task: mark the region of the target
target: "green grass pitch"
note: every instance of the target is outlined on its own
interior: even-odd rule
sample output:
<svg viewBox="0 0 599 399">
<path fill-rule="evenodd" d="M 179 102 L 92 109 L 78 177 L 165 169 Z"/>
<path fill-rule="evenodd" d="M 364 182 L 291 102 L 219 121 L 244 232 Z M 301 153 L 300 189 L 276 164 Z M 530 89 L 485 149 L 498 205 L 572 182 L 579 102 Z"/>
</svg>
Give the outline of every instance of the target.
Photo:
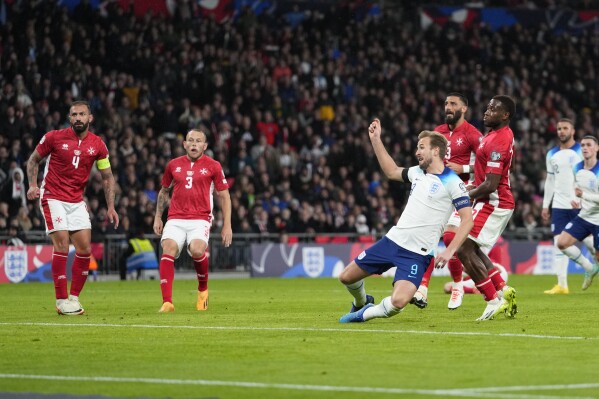
<svg viewBox="0 0 599 399">
<path fill-rule="evenodd" d="M 463 306 L 455 311 L 446 310 L 448 295 L 442 293 L 443 278 L 432 278 L 428 308 L 420 310 L 411 305 L 397 316 L 358 324 L 339 324 L 338 318 L 350 309 L 350 296 L 336 279 L 211 279 L 209 311 L 195 311 L 196 281 L 175 280 L 174 289 L 175 314 L 158 314 L 161 298 L 158 281 L 88 282 L 80 299 L 87 314 L 74 317 L 59 316 L 54 312 L 53 285 L 36 283 L 0 286 L 3 303 L 0 312 L 0 392 L 22 392 L 119 397 L 194 398 L 420 398 L 460 397 L 485 398 L 599 398 L 599 280 L 585 292 L 580 291 L 581 275 L 570 276 L 570 296 L 550 296 L 542 293 L 556 282 L 553 276 L 513 276 L 509 280 L 518 292 L 519 315 L 513 320 L 501 316 L 492 321 L 476 322 L 485 307 L 482 297 L 467 294 Z M 391 291 L 390 278 L 368 278 L 365 288 L 378 302 Z"/>
</svg>

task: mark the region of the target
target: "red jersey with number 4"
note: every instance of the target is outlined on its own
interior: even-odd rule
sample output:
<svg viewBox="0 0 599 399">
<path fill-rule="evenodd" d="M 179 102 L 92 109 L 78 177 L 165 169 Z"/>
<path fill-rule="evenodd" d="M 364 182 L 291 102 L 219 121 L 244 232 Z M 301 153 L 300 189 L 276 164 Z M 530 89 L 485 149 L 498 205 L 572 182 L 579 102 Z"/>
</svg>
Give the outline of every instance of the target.
<svg viewBox="0 0 599 399">
<path fill-rule="evenodd" d="M 48 156 L 44 172 L 43 182 L 40 188 L 41 199 L 54 199 L 71 203 L 82 202 L 84 190 L 94 163 L 98 160 L 108 158 L 108 152 L 105 144 L 101 138 L 90 132 L 81 140 L 77 134 L 70 127 L 65 129 L 49 131 L 41 139 L 36 149 L 42 158 Z"/>
<path fill-rule="evenodd" d="M 186 155 L 173 159 L 168 163 L 162 179 L 162 186 L 168 188 L 173 184 L 173 190 L 167 219 L 184 219 L 212 221 L 213 197 L 214 189 L 221 191 L 228 189 L 229 187 L 220 163 L 204 154 L 193 163 Z"/>
<path fill-rule="evenodd" d="M 452 131 L 447 124 L 437 126 L 434 130 L 443 134 L 448 141 L 448 149 L 445 158 L 445 162 L 452 162 L 461 165 L 470 165 L 473 157 L 482 139 L 482 133 L 467 121 L 465 121 Z M 463 173 L 459 175 L 463 182 L 467 183 L 470 177 L 470 173 Z"/>
<path fill-rule="evenodd" d="M 475 168 L 475 187 L 481 185 L 489 173 L 501 175 L 497 190 L 493 192 L 487 197 L 477 199 L 476 202 L 481 202 L 488 203 L 498 208 L 509 209 L 514 209 L 514 199 L 511 190 L 509 178 L 510 168 L 512 160 L 514 148 L 514 136 L 512 130 L 508 125 L 498 130 L 491 131 L 484 137 L 479 146 L 476 153 Z"/>
</svg>

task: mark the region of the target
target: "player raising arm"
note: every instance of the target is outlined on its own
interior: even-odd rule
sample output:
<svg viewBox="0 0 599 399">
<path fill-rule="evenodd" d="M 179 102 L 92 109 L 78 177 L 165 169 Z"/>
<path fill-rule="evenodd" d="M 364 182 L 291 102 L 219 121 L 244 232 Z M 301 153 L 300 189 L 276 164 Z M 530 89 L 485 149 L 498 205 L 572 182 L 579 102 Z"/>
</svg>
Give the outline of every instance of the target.
<svg viewBox="0 0 599 399">
<path fill-rule="evenodd" d="M 159 266 L 160 280 L 163 302 L 160 312 L 173 312 L 175 308 L 172 302 L 172 289 L 174 277 L 174 261 L 185 247 L 192 258 L 198 280 L 198 298 L 195 309 L 202 311 L 208 309 L 208 274 L 209 258 L 206 252 L 213 218 L 213 195 L 214 189 L 220 199 L 224 222 L 221 233 L 222 242 L 225 247 L 230 246 L 232 240 L 231 217 L 231 201 L 227 182 L 220 163 L 204 154 L 208 145 L 206 132 L 195 129 L 189 131 L 183 144 L 187 154 L 174 159 L 168 163 L 162 179 L 162 187 L 158 195 L 154 226 L 155 234 L 162 235 L 161 242 L 163 251 Z M 167 204 L 170 191 L 172 192 L 167 222 L 163 229 L 162 214 Z"/>
<path fill-rule="evenodd" d="M 46 227 L 46 232 L 50 237 L 54 247 L 51 265 L 53 281 L 54 281 L 57 313 L 63 315 L 76 315 L 83 314 L 84 310 L 79 301 L 79 296 L 88 277 L 91 252 L 91 220 L 82 196 L 92 168 L 95 162 L 102 177 L 105 196 L 108 208 L 107 215 L 110 222 L 117 228 L 120 220 L 114 206 L 115 184 L 109 161 L 107 148 L 102 139 L 88 130 L 93 118 L 88 103 L 83 101 L 74 101 L 70 107 L 69 116 L 70 127 L 62 130 L 54 130 L 45 134 L 27 162 L 27 171 L 29 182 L 27 197 L 31 200 L 40 197 L 40 204 Z M 66 269 L 69 245 L 72 241 L 76 252 L 72 267 L 72 280 L 69 297 L 67 297 L 67 280 Z M 48 156 L 41 188 L 37 184 L 39 163 Z"/>
<path fill-rule="evenodd" d="M 362 253 L 343 270 L 339 277 L 340 282 L 345 285 L 354 299 L 350 312 L 342 317 L 339 322 L 363 322 L 375 318 L 386 318 L 401 312 L 414 296 L 423 274 L 435 252 L 446 222 L 454 209 L 458 210 L 462 221 L 451 244 L 436 258 L 436 267 L 444 267 L 452 257 L 459 246 L 466 238 L 472 226 L 472 212 L 464 183 L 460 179 L 453 171 L 445 166 L 443 161 L 447 147 L 447 141 L 440 133 L 429 131 L 420 132 L 416 155 L 419 165 L 409 168 L 398 167 L 381 142 L 381 128 L 379 119 L 374 119 L 369 128 L 369 136 L 381 168 L 389 179 L 413 183 L 406 207 L 396 225 L 390 229 L 386 236 Z M 392 293 L 375 306 L 373 297 L 366 294 L 363 279 L 373 274 L 381 274 L 393 267 L 396 267 Z"/>
</svg>

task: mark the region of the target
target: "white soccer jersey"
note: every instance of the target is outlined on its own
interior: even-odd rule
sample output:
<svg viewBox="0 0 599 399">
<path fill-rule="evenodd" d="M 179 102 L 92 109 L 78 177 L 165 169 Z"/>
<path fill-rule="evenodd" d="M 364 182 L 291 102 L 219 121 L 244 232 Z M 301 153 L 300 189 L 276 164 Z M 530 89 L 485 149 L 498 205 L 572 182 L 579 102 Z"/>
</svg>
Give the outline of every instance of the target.
<svg viewBox="0 0 599 399">
<path fill-rule="evenodd" d="M 582 160 L 581 147 L 579 143 L 575 143 L 571 148 L 565 149 L 561 149 L 557 146 L 548 151 L 546 158 L 547 177 L 545 183 L 543 204 L 543 208 L 548 208 L 552 202 L 552 209 L 572 209 L 571 201 L 576 199 L 573 188 L 574 184 L 574 177 L 571 171 L 574 166 Z"/>
<path fill-rule="evenodd" d="M 407 250 L 423 255 L 434 255 L 445 226 L 454 209 L 460 209 L 471 204 L 464 184 L 457 174 L 446 167 L 442 174 L 425 173 L 418 165 L 408 169 L 408 178 L 412 184 L 409 198 L 407 204 L 396 225 L 391 228 L 386 236 L 400 246 Z"/>
<path fill-rule="evenodd" d="M 586 221 L 599 226 L 599 162 L 597 162 L 593 168 L 589 170 L 584 168 L 584 162 L 580 162 L 573 168 L 575 176 L 575 184 L 583 191 L 582 202 L 582 208 L 578 216 Z"/>
</svg>

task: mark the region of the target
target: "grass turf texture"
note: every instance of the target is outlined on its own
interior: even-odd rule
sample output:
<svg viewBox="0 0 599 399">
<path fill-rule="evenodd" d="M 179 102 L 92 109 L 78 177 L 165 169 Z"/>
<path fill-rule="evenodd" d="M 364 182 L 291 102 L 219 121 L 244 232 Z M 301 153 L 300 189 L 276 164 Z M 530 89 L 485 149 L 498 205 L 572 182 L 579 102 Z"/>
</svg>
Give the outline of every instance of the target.
<svg viewBox="0 0 599 399">
<path fill-rule="evenodd" d="M 446 309 L 449 296 L 442 293 L 442 278 L 432 279 L 428 307 L 422 311 L 411 305 L 396 317 L 349 325 L 339 323 L 338 318 L 349 310 L 351 298 L 342 285 L 333 279 L 268 279 L 210 280 L 210 309 L 206 312 L 195 311 L 197 281 L 174 281 L 175 314 L 158 314 L 161 299 L 158 281 L 88 282 L 80 299 L 87 314 L 73 317 L 55 315 L 52 284 L 0 285 L 4 305 L 0 311 L 0 392 L 62 393 L 75 395 L 94 394 L 119 397 L 224 398 L 300 398 L 483 397 L 488 398 L 599 397 L 599 281 L 584 293 L 579 289 L 583 276 L 570 276 L 570 295 L 551 296 L 542 293 L 556 282 L 553 276 L 511 276 L 510 281 L 518 292 L 519 313 L 515 320 L 499 316 L 496 320 L 476 323 L 485 306 L 482 296 L 466 295 L 463 306 L 454 312 Z M 391 291 L 390 278 L 368 278 L 365 288 L 378 302 Z"/>
</svg>

